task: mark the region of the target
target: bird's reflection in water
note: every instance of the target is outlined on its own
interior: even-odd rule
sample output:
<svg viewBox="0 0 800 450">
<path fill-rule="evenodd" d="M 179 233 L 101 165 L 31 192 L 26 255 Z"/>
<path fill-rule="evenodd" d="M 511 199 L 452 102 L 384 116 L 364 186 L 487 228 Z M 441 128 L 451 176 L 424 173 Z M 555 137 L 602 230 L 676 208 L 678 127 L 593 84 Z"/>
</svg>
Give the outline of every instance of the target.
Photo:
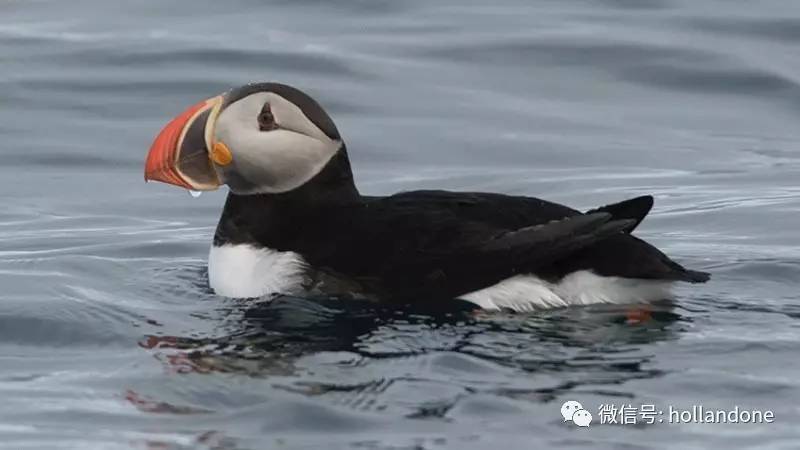
<svg viewBox="0 0 800 450">
<path fill-rule="evenodd" d="M 343 408 L 365 410 L 417 420 L 449 420 L 458 413 L 457 404 L 473 394 L 537 403 L 557 403 L 570 394 L 631 397 L 622 386 L 626 381 L 661 376 L 646 345 L 655 342 L 676 339 L 688 319 L 675 312 L 680 309 L 667 302 L 636 308 L 617 306 L 594 306 L 544 311 L 528 314 L 478 312 L 466 303 L 453 310 L 441 311 L 391 307 L 344 299 L 279 297 L 267 302 L 228 301 L 217 320 L 224 331 L 218 337 L 196 338 L 173 336 L 146 336 L 141 342 L 172 374 L 231 374 L 270 379 L 268 387 L 267 395 L 275 398 L 265 408 L 265 412 L 281 404 L 281 395 L 299 395 Z M 195 424 L 198 418 L 220 414 L 213 402 L 204 406 L 176 404 L 160 399 L 156 392 L 139 393 L 129 390 L 124 394 L 129 403 L 146 413 L 190 416 Z M 193 448 L 238 449 L 237 439 L 213 425 L 195 432 Z M 148 441 L 146 448 L 171 448 L 168 442 Z"/>
<path fill-rule="evenodd" d="M 204 338 L 148 335 L 138 344 L 142 347 L 155 350 L 155 356 L 166 364 L 169 371 L 176 373 L 200 372 L 241 372 L 253 375 L 290 375 L 294 371 L 293 362 L 303 356 L 321 352 L 352 352 L 366 356 L 376 356 L 361 347 L 362 340 L 381 328 L 395 323 L 414 324 L 429 327 L 473 323 L 476 319 L 471 315 L 475 307 L 465 302 L 447 311 L 426 308 L 392 307 L 359 300 L 336 298 L 307 298 L 279 296 L 269 300 L 255 303 L 249 302 L 231 301 L 223 311 L 225 327 L 229 332 L 220 337 Z"/>
<path fill-rule="evenodd" d="M 632 376 L 654 375 L 640 367 L 648 358 L 633 351 L 640 345 L 672 338 L 687 319 L 680 316 L 669 301 L 641 307 L 600 305 L 552 310 L 526 314 L 479 312 L 466 302 L 444 310 L 379 305 L 371 302 L 337 298 L 303 298 L 283 296 L 256 303 L 232 301 L 225 307 L 221 326 L 227 331 L 218 337 L 196 338 L 173 336 L 146 336 L 139 345 L 152 350 L 172 373 L 238 372 L 254 376 L 291 375 L 296 373 L 295 362 L 301 357 L 324 352 L 349 352 L 358 358 L 377 359 L 416 355 L 432 352 L 457 352 L 530 372 L 587 370 L 591 368 L 601 372 L 606 368 L 617 374 L 626 371 Z"/>
<path fill-rule="evenodd" d="M 232 374 L 273 379 L 269 386 L 287 393 L 311 397 L 346 408 L 375 408 L 385 414 L 392 410 L 409 419 L 443 419 L 466 394 L 479 393 L 531 402 L 552 402 L 572 392 L 628 396 L 620 386 L 626 381 L 659 376 L 644 345 L 676 338 L 686 321 L 669 301 L 640 308 L 613 306 L 594 306 L 545 311 L 529 314 L 479 312 L 466 302 L 448 311 L 390 307 L 347 299 L 279 297 L 266 302 L 228 301 L 218 320 L 224 332 L 215 337 L 146 336 L 139 344 L 148 350 L 173 374 Z M 177 405 L 155 398 L 153 393 L 138 393 L 130 390 L 124 394 L 128 402 L 143 412 L 173 415 L 214 414 L 213 409 Z M 397 371 L 391 359 L 413 366 L 412 359 L 417 358 L 419 371 L 409 378 L 408 368 Z M 441 386 L 429 395 L 410 392 L 416 384 Z M 211 436 L 220 443 L 229 441 L 224 435 L 208 429 L 202 436 Z M 209 448 L 227 448 L 221 444 Z"/>
<path fill-rule="evenodd" d="M 548 379 L 555 380 L 550 384 L 529 389 L 498 389 L 493 392 L 502 396 L 547 402 L 571 391 L 630 397 L 622 387 L 610 392 L 609 386 L 619 386 L 630 380 L 662 376 L 663 370 L 658 367 L 646 346 L 655 342 L 676 339 L 689 319 L 679 314 L 670 300 L 637 308 L 626 306 L 598 305 L 581 308 L 566 308 L 528 316 L 493 316 L 484 321 L 481 333 L 483 345 L 473 345 L 462 348 L 460 352 L 512 366 L 532 375 L 549 375 Z"/>
</svg>

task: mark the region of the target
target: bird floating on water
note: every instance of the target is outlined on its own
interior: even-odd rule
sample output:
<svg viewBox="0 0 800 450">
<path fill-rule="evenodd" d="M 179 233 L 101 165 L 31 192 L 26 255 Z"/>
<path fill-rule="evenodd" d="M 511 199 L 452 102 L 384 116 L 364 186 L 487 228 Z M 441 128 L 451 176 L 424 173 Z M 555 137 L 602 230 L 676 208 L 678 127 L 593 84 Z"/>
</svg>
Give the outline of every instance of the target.
<svg viewBox="0 0 800 450">
<path fill-rule="evenodd" d="M 301 295 L 310 292 L 361 297 L 387 302 L 411 304 L 465 300 L 487 310 L 508 309 L 519 311 L 597 303 L 642 303 L 667 298 L 674 282 L 703 283 L 711 275 L 682 267 L 652 245 L 631 234 L 654 205 L 652 196 L 642 196 L 584 212 L 537 198 L 490 193 L 425 190 L 404 192 L 382 197 L 361 195 L 354 182 L 346 145 L 332 119 L 316 101 L 296 88 L 278 83 L 248 84 L 194 105 L 167 124 L 154 141 L 146 160 L 145 179 L 160 181 L 198 192 L 227 185 L 230 190 L 213 240 L 208 263 L 209 286 L 219 295 L 230 297 L 259 297 L 273 293 Z"/>
</svg>

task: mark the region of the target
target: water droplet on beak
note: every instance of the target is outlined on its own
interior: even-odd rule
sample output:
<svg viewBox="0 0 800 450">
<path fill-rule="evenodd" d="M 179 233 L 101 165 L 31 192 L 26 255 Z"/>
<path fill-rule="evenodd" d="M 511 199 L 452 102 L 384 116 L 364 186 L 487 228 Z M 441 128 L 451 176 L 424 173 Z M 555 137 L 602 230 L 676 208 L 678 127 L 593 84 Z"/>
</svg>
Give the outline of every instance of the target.
<svg viewBox="0 0 800 450">
<path fill-rule="evenodd" d="M 200 191 L 188 190 L 189 193 L 193 198 L 197 198 L 201 196 L 202 192 Z"/>
</svg>

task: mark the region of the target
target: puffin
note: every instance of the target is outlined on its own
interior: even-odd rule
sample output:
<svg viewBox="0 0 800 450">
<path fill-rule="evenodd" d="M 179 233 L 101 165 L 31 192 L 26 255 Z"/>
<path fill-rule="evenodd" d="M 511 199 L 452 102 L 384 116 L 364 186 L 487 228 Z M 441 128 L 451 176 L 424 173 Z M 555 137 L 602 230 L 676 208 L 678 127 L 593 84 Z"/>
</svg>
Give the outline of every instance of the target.
<svg viewBox="0 0 800 450">
<path fill-rule="evenodd" d="M 646 195 L 585 211 L 537 198 L 496 193 L 417 190 L 386 196 L 362 195 L 356 187 L 345 142 L 330 116 L 313 98 L 295 87 L 271 81 L 246 85 L 192 105 L 167 124 L 155 138 L 145 161 L 145 180 L 160 181 L 192 191 L 210 191 L 227 184 L 229 191 L 216 229 L 208 260 L 208 285 L 219 297 L 262 298 L 277 295 L 308 295 L 343 296 L 405 305 L 446 304 L 460 299 L 485 310 L 532 311 L 572 305 L 605 304 L 643 304 L 671 298 L 671 288 L 676 282 L 703 283 L 710 279 L 710 273 L 685 268 L 652 245 L 632 234 L 653 206 L 653 196 Z"/>
</svg>

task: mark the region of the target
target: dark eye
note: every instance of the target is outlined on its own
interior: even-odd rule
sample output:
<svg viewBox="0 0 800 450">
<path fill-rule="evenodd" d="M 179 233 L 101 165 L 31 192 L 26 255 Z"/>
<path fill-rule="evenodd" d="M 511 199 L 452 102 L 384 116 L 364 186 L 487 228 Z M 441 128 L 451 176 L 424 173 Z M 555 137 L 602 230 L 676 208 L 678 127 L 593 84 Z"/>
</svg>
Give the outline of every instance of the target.
<svg viewBox="0 0 800 450">
<path fill-rule="evenodd" d="M 269 131 L 278 128 L 278 126 L 272 113 L 269 103 L 266 103 L 263 107 L 261 111 L 258 116 L 258 121 L 259 127 L 261 131 Z"/>
</svg>

